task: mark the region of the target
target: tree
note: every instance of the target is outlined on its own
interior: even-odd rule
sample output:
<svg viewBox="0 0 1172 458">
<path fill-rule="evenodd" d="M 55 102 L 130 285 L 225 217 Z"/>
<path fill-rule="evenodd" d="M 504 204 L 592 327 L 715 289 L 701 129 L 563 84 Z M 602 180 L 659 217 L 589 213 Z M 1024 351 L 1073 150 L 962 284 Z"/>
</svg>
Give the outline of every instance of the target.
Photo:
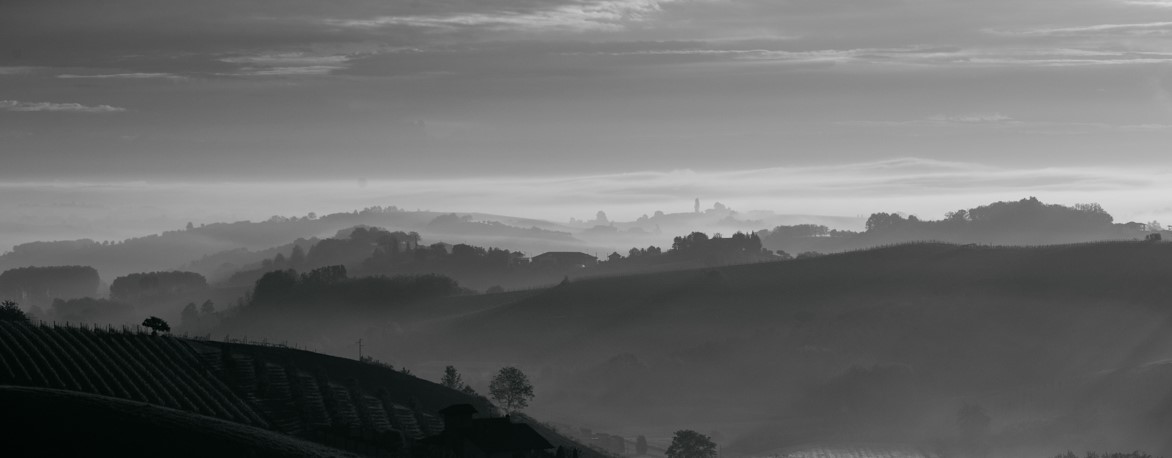
<svg viewBox="0 0 1172 458">
<path fill-rule="evenodd" d="M 672 442 L 666 451 L 667 458 L 712 458 L 716 456 L 716 445 L 709 437 L 692 430 L 679 430 L 674 433 Z"/>
<path fill-rule="evenodd" d="M 491 397 L 509 413 L 521 410 L 527 406 L 529 401 L 534 398 L 534 389 L 527 377 L 521 370 L 515 367 L 510 366 L 501 369 L 495 377 L 490 382 L 489 390 Z"/>
<path fill-rule="evenodd" d="M 645 436 L 639 435 L 636 441 L 636 454 L 641 455 L 646 455 L 648 450 L 648 445 Z"/>
<path fill-rule="evenodd" d="M 865 223 L 866 232 L 870 232 L 882 230 L 900 225 L 908 221 L 898 214 L 881 212 L 872 214 Z"/>
<path fill-rule="evenodd" d="M 160 318 L 153 316 L 151 316 L 143 321 L 142 326 L 152 329 L 152 335 L 158 335 L 159 332 L 170 332 L 171 329 L 168 323 Z"/>
<path fill-rule="evenodd" d="M 293 267 L 300 267 L 305 261 L 306 255 L 304 249 L 299 245 L 295 245 L 293 249 L 289 258 L 289 264 Z"/>
<path fill-rule="evenodd" d="M 0 301 L 0 321 L 17 321 L 28 322 L 29 320 L 28 316 L 18 306 L 16 302 L 9 300 Z"/>
<path fill-rule="evenodd" d="M 454 366 L 450 365 L 445 367 L 444 374 L 441 380 L 442 385 L 448 388 L 458 390 L 462 389 L 464 385 L 462 378 Z"/>
<path fill-rule="evenodd" d="M 700 232 L 693 232 L 686 236 L 678 236 L 673 239 L 673 245 L 670 251 L 677 252 L 687 251 L 701 245 L 709 240 L 707 234 Z"/>
<path fill-rule="evenodd" d="M 181 313 L 181 323 L 183 327 L 189 328 L 198 325 L 200 316 L 198 311 L 194 302 L 191 302 L 185 306 Z"/>
</svg>

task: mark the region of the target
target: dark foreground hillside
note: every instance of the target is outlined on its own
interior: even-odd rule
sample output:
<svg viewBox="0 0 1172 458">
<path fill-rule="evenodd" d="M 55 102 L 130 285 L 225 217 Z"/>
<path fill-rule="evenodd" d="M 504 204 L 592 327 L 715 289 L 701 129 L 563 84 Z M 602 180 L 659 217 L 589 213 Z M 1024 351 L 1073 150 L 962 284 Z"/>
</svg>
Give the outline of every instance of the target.
<svg viewBox="0 0 1172 458">
<path fill-rule="evenodd" d="M 371 347 L 392 360 L 425 367 L 442 360 L 516 364 L 537 375 L 538 397 L 533 414 L 598 430 L 663 437 L 676 428 L 691 427 L 719 433 L 730 452 L 761 453 L 809 443 L 865 442 L 930 444 L 937 448 L 956 446 L 962 435 L 956 419 L 964 404 L 977 404 L 991 419 L 982 439 L 1008 456 L 1056 453 L 1070 448 L 1111 449 L 1144 447 L 1167 455 L 1169 445 L 1160 429 L 1169 425 L 1172 373 L 1162 361 L 1172 356 L 1172 243 L 1121 242 L 1028 248 L 914 244 L 802 260 L 670 273 L 574 281 L 500 305 L 480 308 L 475 297 L 461 299 L 473 313 L 438 316 L 385 335 Z"/>
<path fill-rule="evenodd" d="M 198 457 L 221 456 L 281 457 L 342 457 L 355 455 L 271 431 L 151 404 L 91 394 L 52 389 L 0 386 L 0 405 L 4 406 L 1 424 L 6 438 L 3 450 L 7 456 L 144 456 Z"/>
<path fill-rule="evenodd" d="M 259 456 L 294 455 L 283 450 L 307 440 L 321 444 L 322 453 L 307 448 L 306 455 L 330 456 L 337 449 L 364 456 L 410 456 L 422 439 L 442 433 L 446 427 L 438 411 L 453 404 L 470 404 L 485 415 L 496 410 L 484 400 L 382 366 L 286 348 L 187 340 L 114 329 L 61 327 L 0 321 L 0 387 L 4 388 L 3 421 L 69 418 L 38 423 L 37 439 L 56 437 L 82 441 L 81 445 L 55 444 L 57 452 L 115 451 L 135 442 L 136 424 L 154 423 L 142 434 L 156 434 L 140 441 L 144 447 L 164 447 L 169 443 L 227 440 L 223 447 L 256 441 L 254 453 Z M 594 456 L 589 449 L 552 434 L 547 440 L 568 449 L 583 448 L 583 456 Z M 191 448 L 192 456 L 216 456 L 219 444 Z M 113 424 L 127 423 L 126 430 L 113 431 Z M 89 420 L 101 426 L 84 429 Z M 43 411 L 33 412 L 39 403 L 44 405 Z M 152 453 L 172 455 L 155 449 Z M 183 437 L 185 428 L 193 433 Z"/>
</svg>

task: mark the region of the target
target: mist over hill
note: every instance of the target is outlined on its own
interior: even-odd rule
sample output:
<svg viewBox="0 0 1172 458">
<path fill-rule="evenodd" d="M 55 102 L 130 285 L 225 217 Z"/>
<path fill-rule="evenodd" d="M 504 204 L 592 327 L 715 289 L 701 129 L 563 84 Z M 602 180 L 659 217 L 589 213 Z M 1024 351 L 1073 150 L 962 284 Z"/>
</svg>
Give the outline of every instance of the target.
<svg viewBox="0 0 1172 458">
<path fill-rule="evenodd" d="M 338 231 L 360 225 L 388 227 L 430 235 L 433 222 L 450 214 L 421 211 L 404 211 L 394 207 L 372 207 L 359 211 L 319 216 L 312 214 L 300 217 L 274 217 L 262 222 L 239 222 L 190 225 L 184 230 L 171 231 L 115 242 L 86 239 L 70 241 L 49 241 L 20 244 L 0 257 L 0 269 L 28 266 L 73 265 L 92 266 L 108 279 L 132 273 L 175 269 L 186 265 L 207 276 L 229 274 L 239 267 L 265 258 L 269 250 L 298 240 L 332 236 Z M 476 214 L 469 214 L 462 225 L 439 224 L 444 236 L 450 241 L 525 247 L 532 250 L 577 248 L 582 244 L 567 233 L 538 227 L 557 228 L 551 224 L 517 218 Z M 525 227 L 513 226 L 509 223 L 531 224 Z"/>
<path fill-rule="evenodd" d="M 674 236 L 696 231 L 729 234 L 739 231 L 758 233 L 769 250 L 782 250 L 794 255 L 808 251 L 827 253 L 900 242 L 924 240 L 1015 245 L 1138 239 L 1151 230 L 1151 223 L 1116 223 L 1106 211 L 1094 204 L 1070 207 L 1043 203 L 1031 197 L 1017 202 L 1002 202 L 950 213 L 939 222 L 891 213 L 874 213 L 867 219 L 787 215 L 756 211 L 738 212 L 718 202 L 703 211 L 697 200 L 695 212 L 646 215 L 633 221 L 610 221 L 602 211 L 592 220 L 573 220 L 564 225 L 534 219 L 484 214 L 407 211 L 394 207 L 370 207 L 363 210 L 322 216 L 273 217 L 265 221 L 204 224 L 115 242 L 86 239 L 67 241 L 45 241 L 20 244 L 0 256 L 0 271 L 18 267 L 77 265 L 94 267 L 107 282 L 126 274 L 180 269 L 197 272 L 217 283 L 240 271 L 258 268 L 261 262 L 299 246 L 305 251 L 323 239 L 338 238 L 339 232 L 356 227 L 375 227 L 417 234 L 428 244 L 440 242 L 519 251 L 530 257 L 549 251 L 580 251 L 600 255 L 612 252 L 626 253 L 632 247 L 667 246 Z"/>
<path fill-rule="evenodd" d="M 66 260 L 83 254 L 100 260 L 153 247 L 152 257 L 106 266 L 142 265 L 177 250 L 196 252 L 207 237 L 239 247 L 190 262 L 191 270 L 144 271 L 120 276 L 99 288 L 96 271 L 88 266 L 8 269 L 0 279 L 39 319 L 134 324 L 146 313 L 172 320 L 177 331 L 209 337 L 234 336 L 293 343 L 333 355 L 353 357 L 361 347 L 370 356 L 434 380 L 448 364 L 459 367 L 470 387 L 484 393 L 493 370 L 505 366 L 523 367 L 540 390 L 530 412 L 564 427 L 628 436 L 663 437 L 678 429 L 702 428 L 731 453 L 753 456 L 827 444 L 879 444 L 963 454 L 977 442 L 1002 456 L 1037 456 L 1072 448 L 1172 450 L 1159 432 L 1172 424 L 1167 384 L 1172 382 L 1172 341 L 1163 330 L 1172 322 L 1172 244 L 1162 243 L 1159 223 L 1118 223 L 1098 205 L 1055 206 L 1030 198 L 959 210 L 938 221 L 890 213 L 872 213 L 861 232 L 802 224 L 726 235 L 697 232 L 677 234 L 667 244 L 634 247 L 598 258 L 575 250 L 533 255 L 491 244 L 425 242 L 424 233 L 369 224 L 388 221 L 452 236 L 495 242 L 570 244 L 597 234 L 635 232 L 614 222 L 564 231 L 516 226 L 454 214 L 422 214 L 382 209 L 336 215 L 205 226 L 114 244 L 76 242 L 38 245 L 5 255 L 7 263 L 45 252 Z M 957 428 L 964 415 L 991 418 L 978 437 Z M 728 208 L 693 213 L 691 218 L 736 218 Z M 272 233 L 294 241 L 260 248 Z M 691 217 L 656 215 L 652 220 Z"/>
<path fill-rule="evenodd" d="M 1047 245 L 1107 240 L 1131 240 L 1142 239 L 1151 233 L 1161 232 L 1164 227 L 1157 221 L 1116 223 L 1114 218 L 1098 204 L 1077 204 L 1070 206 L 1043 203 L 1033 196 L 1016 201 L 997 202 L 977 207 L 949 212 L 941 220 L 928 220 L 896 213 L 873 213 L 866 221 L 864 231 L 841 230 L 825 226 L 812 224 L 781 226 L 758 233 L 767 247 L 795 253 L 807 251 L 833 252 L 879 246 L 886 244 L 916 241 L 932 241 L 1002 245 Z"/>
<path fill-rule="evenodd" d="M 720 432 L 730 452 L 755 454 L 807 444 L 853 441 L 956 447 L 956 414 L 966 404 L 979 405 L 994 421 L 986 439 L 1003 456 L 1030 456 L 1058 449 L 1141 447 L 1164 453 L 1170 450 L 1158 428 L 1169 424 L 1166 359 L 1172 358 L 1172 340 L 1162 330 L 1171 319 L 1172 244 L 1142 242 L 1116 242 L 1029 248 L 915 244 L 799 260 L 609 278 L 574 280 L 549 289 L 521 293 L 443 297 L 337 314 L 314 314 L 311 326 L 279 306 L 253 316 L 248 332 L 276 339 L 304 338 L 323 351 L 346 355 L 360 336 L 377 357 L 428 375 L 448 362 L 464 362 L 473 386 L 486 382 L 476 376 L 484 365 L 514 364 L 529 369 L 542 392 L 532 411 L 551 420 L 628 434 L 655 434 L 696 425 Z"/>
</svg>

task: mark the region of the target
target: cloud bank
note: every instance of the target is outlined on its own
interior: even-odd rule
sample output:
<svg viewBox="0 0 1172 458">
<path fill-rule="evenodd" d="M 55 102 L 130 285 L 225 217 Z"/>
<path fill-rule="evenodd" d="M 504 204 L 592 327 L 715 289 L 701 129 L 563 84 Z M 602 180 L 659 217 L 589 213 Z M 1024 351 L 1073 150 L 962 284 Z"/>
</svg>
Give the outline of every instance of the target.
<svg viewBox="0 0 1172 458">
<path fill-rule="evenodd" d="M 56 112 L 79 113 L 97 113 L 95 114 L 122 112 L 127 110 L 125 108 L 108 105 L 101 105 L 89 106 L 78 103 L 31 102 L 24 102 L 13 100 L 0 100 L 0 110 L 4 111 L 21 112 Z"/>
<path fill-rule="evenodd" d="M 1172 194 L 1172 168 L 1084 168 L 1076 167 L 1008 168 L 972 163 L 906 158 L 893 160 L 823 166 L 807 166 L 716 172 L 678 170 L 545 178 L 507 177 L 458 179 L 279 182 L 131 182 L 75 183 L 18 182 L 0 183 L 0 190 L 7 198 L 0 203 L 0 224 L 26 221 L 82 220 L 85 207 L 93 209 L 95 233 L 131 233 L 162 224 L 161 229 L 177 229 L 188 221 L 201 222 L 263 220 L 275 214 L 287 216 L 346 211 L 377 205 L 437 211 L 484 212 L 560 221 L 589 218 L 602 209 L 615 220 L 632 220 L 646 213 L 691 211 L 693 199 L 699 198 L 707 205 L 717 200 L 739 211 L 766 210 L 781 214 L 857 216 L 882 211 L 898 211 L 939 219 L 945 212 L 1001 200 L 1015 200 L 1030 196 L 1058 204 L 1099 202 L 1120 221 L 1172 221 L 1172 208 L 1163 197 Z M 94 236 L 78 232 L 77 237 Z"/>
</svg>

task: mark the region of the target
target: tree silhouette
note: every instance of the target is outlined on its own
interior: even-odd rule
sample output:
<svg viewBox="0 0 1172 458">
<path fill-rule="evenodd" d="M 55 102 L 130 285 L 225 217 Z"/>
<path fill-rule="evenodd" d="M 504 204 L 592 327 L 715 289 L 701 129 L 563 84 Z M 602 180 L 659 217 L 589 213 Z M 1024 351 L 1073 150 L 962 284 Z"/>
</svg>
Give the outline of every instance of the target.
<svg viewBox="0 0 1172 458">
<path fill-rule="evenodd" d="M 29 320 L 28 316 L 18 307 L 16 302 L 9 300 L 0 301 L 0 321 L 19 321 L 28 322 Z"/>
<path fill-rule="evenodd" d="M 635 447 L 636 451 L 636 454 L 641 455 L 646 455 L 648 450 L 648 445 L 645 436 L 639 435 L 637 438 Z"/>
<path fill-rule="evenodd" d="M 679 430 L 674 433 L 672 442 L 666 451 L 667 458 L 712 458 L 716 456 L 716 445 L 709 437 L 692 430 Z"/>
<path fill-rule="evenodd" d="M 184 307 L 181 313 L 181 326 L 190 328 L 198 324 L 200 316 L 197 308 L 194 302 L 190 302 Z"/>
<path fill-rule="evenodd" d="M 521 410 L 527 406 L 529 401 L 534 398 L 534 389 L 527 377 L 521 370 L 515 367 L 510 366 L 501 369 L 495 377 L 491 380 L 489 388 L 491 397 L 509 413 Z"/>
<path fill-rule="evenodd" d="M 159 332 L 170 332 L 171 329 L 168 323 L 160 318 L 153 316 L 151 316 L 143 321 L 142 326 L 152 329 L 152 335 L 158 335 Z"/>
<path fill-rule="evenodd" d="M 204 302 L 201 306 L 200 311 L 203 315 L 212 315 L 215 311 L 215 307 L 213 302 L 209 299 Z"/>
<path fill-rule="evenodd" d="M 292 250 L 288 260 L 290 265 L 295 268 L 299 267 L 305 262 L 306 256 L 304 249 L 299 245 L 295 245 Z"/>
<path fill-rule="evenodd" d="M 448 388 L 458 390 L 462 389 L 464 385 L 462 378 L 454 366 L 450 365 L 445 367 L 444 374 L 441 380 L 442 385 Z"/>
</svg>

